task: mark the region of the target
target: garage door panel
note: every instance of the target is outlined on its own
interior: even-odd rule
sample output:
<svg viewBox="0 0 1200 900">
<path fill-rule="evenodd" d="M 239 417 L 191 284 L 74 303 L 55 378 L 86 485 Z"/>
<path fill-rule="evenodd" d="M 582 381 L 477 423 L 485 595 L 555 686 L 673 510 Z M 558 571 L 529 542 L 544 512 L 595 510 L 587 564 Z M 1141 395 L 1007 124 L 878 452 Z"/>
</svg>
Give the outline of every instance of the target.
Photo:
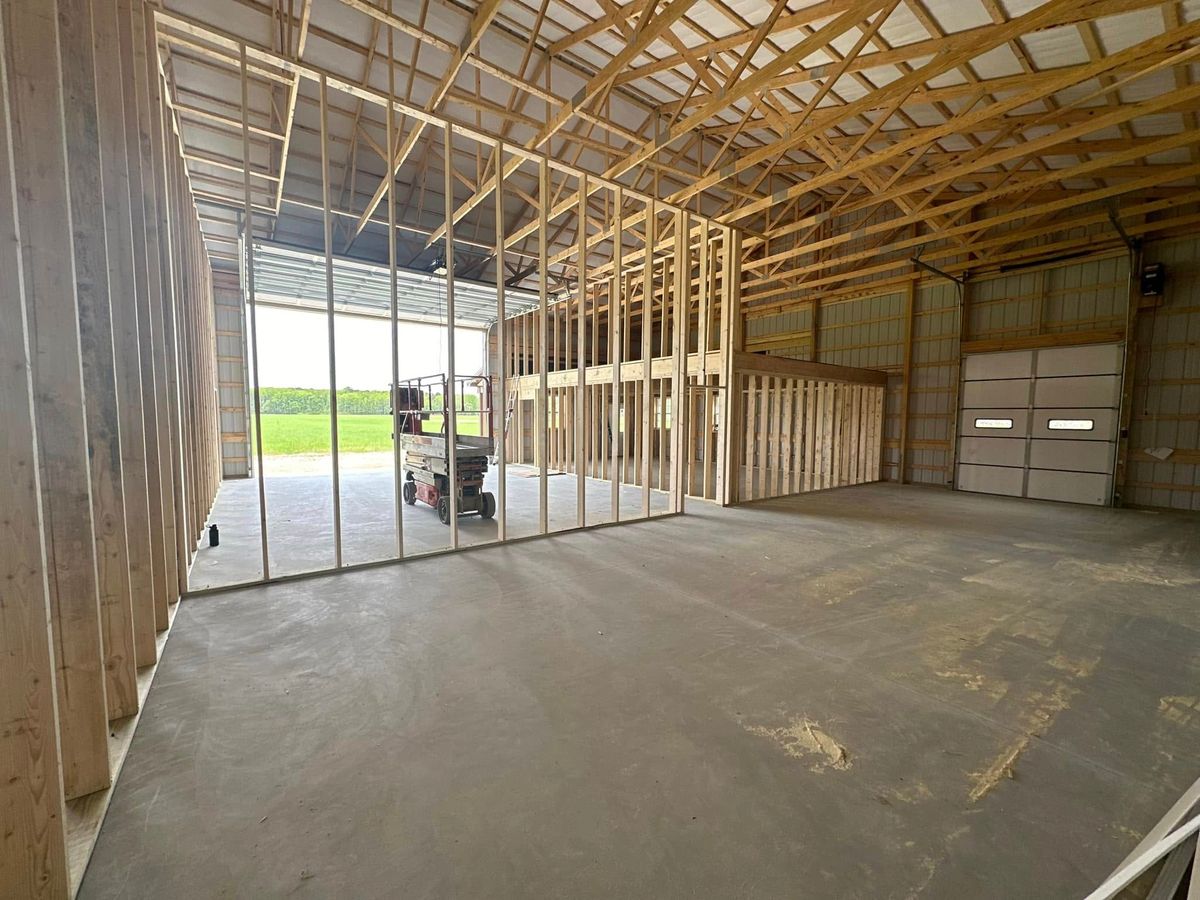
<svg viewBox="0 0 1200 900">
<path fill-rule="evenodd" d="M 1114 407 L 1118 404 L 1121 378 L 1117 375 L 1095 375 L 1091 376 L 1040 378 L 1035 382 L 1034 398 L 1036 407 Z"/>
<path fill-rule="evenodd" d="M 1034 411 L 1031 435 L 1035 438 L 1074 440 L 1111 441 L 1116 439 L 1117 431 L 1117 411 L 1113 409 L 1075 408 L 1038 409 Z M 1094 425 L 1090 431 L 1084 431 L 1061 427 L 1079 422 L 1083 423 L 1091 421 Z M 1051 427 L 1051 422 L 1055 423 L 1055 427 Z"/>
<path fill-rule="evenodd" d="M 1019 379 L 1031 377 L 1033 370 L 1033 351 L 1016 351 L 999 353 L 969 355 L 963 359 L 963 380 L 970 381 L 1004 379 Z"/>
<path fill-rule="evenodd" d="M 1067 472 L 1030 469 L 1029 474 L 1027 496 L 1031 498 L 1096 505 L 1108 504 L 1111 477 L 1106 474 Z"/>
<path fill-rule="evenodd" d="M 1005 495 L 1018 497 L 1022 496 L 1024 469 L 966 464 L 959 464 L 957 489 L 969 491 Z"/>
<path fill-rule="evenodd" d="M 965 436 L 1000 437 L 1012 437 L 1023 438 L 1028 432 L 1029 413 L 1027 408 L 1000 408 L 996 409 L 980 409 L 964 410 L 960 433 Z M 1000 424 L 1007 420 L 1012 422 L 1011 428 L 986 427 L 989 423 Z"/>
<path fill-rule="evenodd" d="M 1032 468 L 1105 474 L 1111 471 L 1113 459 L 1114 445 L 1108 442 L 1097 441 L 1055 440 L 1035 439 L 1031 442 L 1029 464 Z"/>
<path fill-rule="evenodd" d="M 1041 348 L 1033 351 L 970 354 L 963 358 L 956 454 L 956 487 L 961 490 L 1105 506 L 1111 499 L 1124 353 L 1123 344 Z"/>
<path fill-rule="evenodd" d="M 1025 378 L 1015 380 L 966 381 L 963 386 L 963 408 L 968 409 L 983 409 L 1001 407 L 1027 407 L 1030 382 Z"/>
<path fill-rule="evenodd" d="M 960 442 L 960 460 L 965 463 L 972 463 L 1022 468 L 1025 464 L 1025 438 L 971 437 L 963 437 Z"/>
<path fill-rule="evenodd" d="M 1039 378 L 1061 376 L 1084 376 L 1110 374 L 1118 374 L 1122 371 L 1124 350 L 1121 344 L 1106 344 L 1042 349 L 1038 351 L 1037 362 L 1037 374 Z"/>
</svg>

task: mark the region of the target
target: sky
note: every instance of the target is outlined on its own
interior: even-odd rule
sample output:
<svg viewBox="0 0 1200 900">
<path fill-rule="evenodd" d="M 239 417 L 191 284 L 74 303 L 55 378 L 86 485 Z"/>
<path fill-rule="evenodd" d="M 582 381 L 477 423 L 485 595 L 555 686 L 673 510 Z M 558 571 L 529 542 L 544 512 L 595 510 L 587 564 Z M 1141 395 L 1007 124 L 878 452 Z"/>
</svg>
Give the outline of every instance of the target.
<svg viewBox="0 0 1200 900">
<path fill-rule="evenodd" d="M 257 311 L 258 331 L 259 382 L 265 387 L 329 388 L 327 315 L 323 312 L 287 309 L 260 305 Z M 335 317 L 337 388 L 387 389 L 391 380 L 391 347 L 388 321 L 379 319 L 340 315 Z M 399 326 L 399 372 L 401 380 L 444 372 L 446 368 L 447 346 L 444 327 L 402 322 Z M 474 375 L 483 368 L 485 332 L 459 328 L 456 344 L 456 369 L 459 375 Z"/>
</svg>

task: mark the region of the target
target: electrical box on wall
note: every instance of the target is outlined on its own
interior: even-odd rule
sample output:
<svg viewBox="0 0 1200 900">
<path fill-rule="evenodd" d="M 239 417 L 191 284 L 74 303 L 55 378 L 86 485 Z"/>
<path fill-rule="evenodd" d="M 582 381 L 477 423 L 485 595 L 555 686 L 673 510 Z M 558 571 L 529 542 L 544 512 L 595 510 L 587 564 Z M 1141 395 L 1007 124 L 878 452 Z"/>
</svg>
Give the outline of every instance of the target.
<svg viewBox="0 0 1200 900">
<path fill-rule="evenodd" d="M 1141 293 L 1143 297 L 1161 297 L 1164 292 L 1166 275 L 1166 267 L 1161 263 L 1153 263 L 1143 267 L 1141 274 Z"/>
</svg>

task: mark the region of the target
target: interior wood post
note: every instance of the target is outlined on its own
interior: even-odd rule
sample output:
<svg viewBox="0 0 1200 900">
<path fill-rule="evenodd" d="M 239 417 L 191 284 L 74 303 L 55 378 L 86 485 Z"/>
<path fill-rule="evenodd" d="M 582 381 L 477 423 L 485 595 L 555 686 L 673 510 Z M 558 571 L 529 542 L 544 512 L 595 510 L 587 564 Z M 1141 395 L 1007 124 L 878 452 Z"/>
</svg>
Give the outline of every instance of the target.
<svg viewBox="0 0 1200 900">
<path fill-rule="evenodd" d="M 949 457 L 946 461 L 945 478 L 946 485 L 956 490 L 958 431 L 960 417 L 962 374 L 962 346 L 970 337 L 970 285 L 964 273 L 963 283 L 957 285 L 958 295 L 958 338 L 954 350 L 954 364 L 952 370 L 952 388 L 951 405 L 949 413 Z"/>
<path fill-rule="evenodd" d="M 1123 506 L 1129 468 L 1130 427 L 1132 421 L 1136 370 L 1138 332 L 1138 318 L 1140 310 L 1140 276 L 1143 258 L 1141 246 L 1130 250 L 1128 260 L 1129 271 L 1128 276 L 1127 307 L 1124 328 L 1123 362 L 1120 401 L 1118 417 L 1118 439 L 1111 502 L 1115 506 Z M 1194 873 L 1193 878 L 1200 882 L 1200 873 Z"/>
<path fill-rule="evenodd" d="M 53 4 L 4 0 L 3 8 L 13 168 L 17 190 L 17 219 L 23 240 L 22 271 L 29 336 L 41 496 L 57 683 L 64 794 L 68 800 L 110 786 L 106 703 L 81 354 L 71 222 L 56 9 Z"/>
<path fill-rule="evenodd" d="M 548 302 L 548 208 L 550 201 L 549 172 L 548 160 L 541 156 L 538 161 L 539 169 L 538 222 L 538 283 L 539 299 L 536 330 L 538 381 L 535 422 L 536 459 L 539 471 L 539 534 L 546 534 L 548 530 L 547 434 L 549 405 L 548 374 L 547 306 Z"/>
<path fill-rule="evenodd" d="M 911 393 L 911 380 L 913 345 L 913 330 L 916 300 L 917 280 L 915 276 L 906 283 L 905 296 L 905 326 L 904 333 L 901 399 L 899 416 L 900 424 L 898 468 L 898 483 L 903 484 L 907 483 L 907 465 L 909 422 L 909 409 Z"/>
<path fill-rule="evenodd" d="M 0 480 L 0 516 L 3 520 L 5 540 L 0 548 L 0 583 L 4 583 L 4 602 L 0 604 L 0 722 L 0 758 L 7 761 L 5 775 L 0 781 L 0 809 L 4 810 L 4 827 L 0 832 L 0 883 L 15 897 L 68 898 L 69 889 L 54 660 L 39 479 L 38 450 L 35 433 L 34 402 L 20 247 L 15 205 L 16 188 L 10 136 L 7 72 L 0 64 L 0 319 L 0 396 L 5 412 L 4 428 L 0 428 L 0 454 L 8 463 L 8 476 Z M 0 48 L 5 48 L 11 0 L 0 6 Z"/>
</svg>

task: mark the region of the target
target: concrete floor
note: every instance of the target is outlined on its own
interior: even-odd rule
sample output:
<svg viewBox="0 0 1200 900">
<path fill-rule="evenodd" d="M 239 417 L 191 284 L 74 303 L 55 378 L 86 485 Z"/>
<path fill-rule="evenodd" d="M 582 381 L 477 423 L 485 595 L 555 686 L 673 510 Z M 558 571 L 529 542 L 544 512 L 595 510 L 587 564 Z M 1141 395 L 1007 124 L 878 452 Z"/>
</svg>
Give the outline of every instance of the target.
<svg viewBox="0 0 1200 900">
<path fill-rule="evenodd" d="M 1200 772 L 1200 516 L 1109 510 L 874 484 L 725 510 L 691 503 L 689 515 L 378 569 L 184 601 L 83 886 L 81 897 L 562 897 L 1077 898 L 1101 880 Z"/>
<path fill-rule="evenodd" d="M 302 470 L 267 475 L 266 484 L 271 570 L 273 575 L 305 573 L 334 567 L 332 484 L 327 460 L 322 460 L 320 474 Z M 394 493 L 390 454 L 345 455 L 340 480 L 343 558 L 347 565 L 395 558 Z M 256 581 L 262 578 L 258 479 L 224 480 L 208 522 L 217 522 L 222 542 L 214 549 L 203 540 L 189 576 L 191 591 Z M 539 531 L 539 482 L 536 467 L 509 465 L 507 469 L 507 528 L 509 537 L 532 536 Z M 434 509 L 420 502 L 404 508 L 403 530 L 406 555 L 449 548 L 449 528 L 441 523 Z M 577 527 L 576 478 L 562 473 L 548 476 L 548 531 L 558 531 Z M 611 483 L 589 477 L 586 481 L 585 513 L 587 525 L 611 521 Z M 464 515 L 459 521 L 460 547 L 497 541 L 497 521 Z M 641 517 L 642 488 L 621 486 L 619 514 L 623 520 Z M 667 492 L 651 489 L 651 514 L 667 512 L 669 502 Z M 497 493 L 499 472 L 492 467 L 485 478 L 485 490 Z M 370 457 L 386 458 L 382 466 Z"/>
</svg>

